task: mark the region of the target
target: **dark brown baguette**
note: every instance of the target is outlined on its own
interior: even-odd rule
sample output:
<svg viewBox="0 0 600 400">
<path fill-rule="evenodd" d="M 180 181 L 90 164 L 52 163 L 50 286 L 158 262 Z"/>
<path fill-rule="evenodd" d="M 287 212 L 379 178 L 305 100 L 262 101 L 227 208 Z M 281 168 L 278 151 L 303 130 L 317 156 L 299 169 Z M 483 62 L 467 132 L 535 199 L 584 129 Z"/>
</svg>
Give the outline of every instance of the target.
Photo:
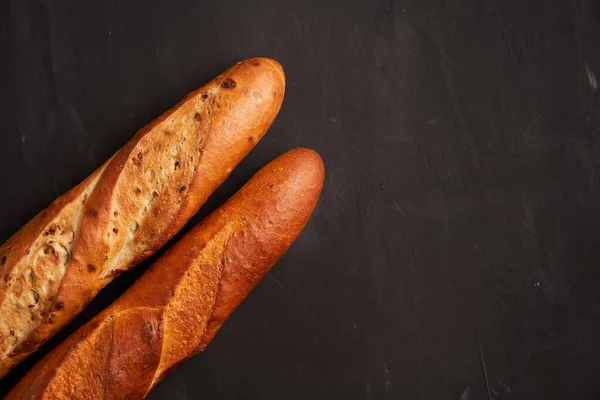
<svg viewBox="0 0 600 400">
<path fill-rule="evenodd" d="M 139 131 L 133 139 L 81 184 L 59 198 L 8 240 L 0 249 L 0 377 L 35 350 L 79 313 L 100 290 L 120 273 L 132 267 L 159 249 L 180 229 L 263 136 L 278 112 L 284 95 L 285 81 L 282 67 L 274 60 L 257 58 L 242 62 L 232 67 L 205 86 L 189 95 L 173 108 Z"/>
<path fill-rule="evenodd" d="M 73 334 L 36 365 L 9 394 L 5 399 L 142 399 L 175 366 L 205 348 L 225 321 L 256 284 L 286 251 L 306 224 L 315 206 L 322 187 L 324 175 L 322 160 L 313 150 L 295 149 L 281 156 L 262 169 L 233 197 L 180 240 L 142 275 L 129 290 L 109 307 Z"/>
</svg>

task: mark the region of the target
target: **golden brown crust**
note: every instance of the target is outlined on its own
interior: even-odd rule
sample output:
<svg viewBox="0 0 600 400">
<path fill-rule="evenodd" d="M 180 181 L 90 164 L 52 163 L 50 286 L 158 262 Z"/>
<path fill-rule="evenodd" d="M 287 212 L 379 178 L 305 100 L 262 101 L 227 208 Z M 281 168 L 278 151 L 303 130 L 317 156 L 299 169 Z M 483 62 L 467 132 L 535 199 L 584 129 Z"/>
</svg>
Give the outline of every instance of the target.
<svg viewBox="0 0 600 400">
<path fill-rule="evenodd" d="M 152 254 L 171 238 L 199 208 L 264 134 L 278 113 L 284 95 L 285 83 L 282 67 L 274 60 L 259 58 L 244 61 L 232 67 L 202 88 L 190 94 L 173 108 L 139 131 L 136 136 L 84 182 L 56 200 L 50 207 L 37 216 L 0 248 L 0 377 L 36 349 L 80 312 L 97 293 L 116 276 Z"/>
<path fill-rule="evenodd" d="M 124 295 L 61 344 L 34 367 L 9 394 L 7 399 L 47 399 L 74 398 L 85 399 L 142 398 L 175 366 L 205 348 L 219 328 L 237 306 L 289 247 L 306 224 L 320 193 L 324 176 L 322 160 L 313 150 L 295 149 L 281 156 L 262 169 L 232 198 L 181 239 L 144 273 Z"/>
</svg>

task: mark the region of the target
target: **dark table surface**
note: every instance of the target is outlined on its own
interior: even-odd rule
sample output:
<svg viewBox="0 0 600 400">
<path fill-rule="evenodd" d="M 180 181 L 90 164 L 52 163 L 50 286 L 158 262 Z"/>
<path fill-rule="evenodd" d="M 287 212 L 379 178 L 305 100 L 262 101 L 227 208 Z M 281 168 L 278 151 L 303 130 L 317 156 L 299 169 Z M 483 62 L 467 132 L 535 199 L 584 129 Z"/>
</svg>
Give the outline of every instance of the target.
<svg viewBox="0 0 600 400">
<path fill-rule="evenodd" d="M 206 351 L 177 368 L 152 393 L 150 399 L 593 399 L 600 395 L 600 91 L 600 3 L 596 0 L 322 0 L 126 1 L 0 1 L 1 39 L 0 60 L 0 240 L 4 240 L 56 197 L 87 176 L 145 124 L 231 64 L 253 56 L 271 56 L 284 64 L 288 86 L 283 108 L 270 132 L 194 219 L 192 225 L 232 194 L 261 166 L 288 149 L 300 146 L 316 149 L 325 160 L 327 175 L 322 198 L 312 220 L 293 248 L 232 316 Z M 69 327 L 0 382 L 0 397 L 50 349 L 121 294 L 153 260 L 148 261 L 114 281 Z"/>
</svg>

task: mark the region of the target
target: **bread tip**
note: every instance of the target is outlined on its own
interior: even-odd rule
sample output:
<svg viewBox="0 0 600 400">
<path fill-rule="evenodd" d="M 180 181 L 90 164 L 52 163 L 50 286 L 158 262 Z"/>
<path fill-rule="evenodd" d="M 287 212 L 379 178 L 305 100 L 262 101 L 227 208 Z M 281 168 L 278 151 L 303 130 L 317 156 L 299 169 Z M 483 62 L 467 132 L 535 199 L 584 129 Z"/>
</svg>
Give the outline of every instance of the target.
<svg viewBox="0 0 600 400">
<path fill-rule="evenodd" d="M 305 163 L 311 163 L 320 169 L 324 169 L 324 165 L 322 157 L 320 156 L 318 152 L 309 148 L 299 147 L 288 151 L 291 153 L 303 158 Z"/>
<path fill-rule="evenodd" d="M 285 73 L 282 65 L 276 60 L 271 58 L 263 57 L 254 57 L 256 58 L 246 59 L 238 64 L 244 64 L 256 68 L 261 68 L 266 71 L 271 71 L 275 73 L 275 75 L 279 77 L 282 83 L 285 83 Z"/>
<path fill-rule="evenodd" d="M 312 174 L 321 187 L 324 181 L 325 171 L 324 163 L 322 157 L 315 150 L 307 148 L 300 147 L 288 151 L 281 156 L 282 158 L 286 158 L 290 160 L 295 160 L 298 166 L 305 170 L 308 169 L 312 170 Z"/>
<path fill-rule="evenodd" d="M 265 57 L 255 57 L 242 62 L 246 62 L 252 65 L 256 67 L 262 66 L 266 66 L 280 71 L 283 72 L 283 68 L 281 64 L 276 60 L 271 58 Z"/>
</svg>

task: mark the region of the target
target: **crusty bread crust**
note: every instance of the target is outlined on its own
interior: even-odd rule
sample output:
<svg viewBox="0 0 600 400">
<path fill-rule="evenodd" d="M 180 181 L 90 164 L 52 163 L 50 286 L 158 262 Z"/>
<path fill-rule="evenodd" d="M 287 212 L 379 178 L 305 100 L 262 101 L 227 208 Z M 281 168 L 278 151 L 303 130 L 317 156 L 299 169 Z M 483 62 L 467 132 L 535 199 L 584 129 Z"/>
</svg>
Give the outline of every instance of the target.
<svg viewBox="0 0 600 400">
<path fill-rule="evenodd" d="M 141 399 L 175 366 L 205 348 L 228 317 L 277 260 L 284 254 L 306 224 L 315 206 L 323 184 L 324 173 L 322 160 L 313 150 L 295 149 L 279 157 L 262 169 L 233 197 L 180 240 L 143 274 L 128 291 L 105 310 L 73 334 L 35 366 L 8 395 L 6 399 Z"/>
<path fill-rule="evenodd" d="M 107 162 L 77 187 L 60 197 L 13 236 L 0 249 L 0 377 L 35 350 L 79 313 L 99 291 L 116 276 L 151 255 L 169 240 L 191 217 L 262 137 L 279 111 L 285 90 L 285 81 L 282 67 L 274 60 L 257 58 L 244 61 L 232 67 L 205 86 L 187 96 L 173 108 L 145 127 Z"/>
</svg>

